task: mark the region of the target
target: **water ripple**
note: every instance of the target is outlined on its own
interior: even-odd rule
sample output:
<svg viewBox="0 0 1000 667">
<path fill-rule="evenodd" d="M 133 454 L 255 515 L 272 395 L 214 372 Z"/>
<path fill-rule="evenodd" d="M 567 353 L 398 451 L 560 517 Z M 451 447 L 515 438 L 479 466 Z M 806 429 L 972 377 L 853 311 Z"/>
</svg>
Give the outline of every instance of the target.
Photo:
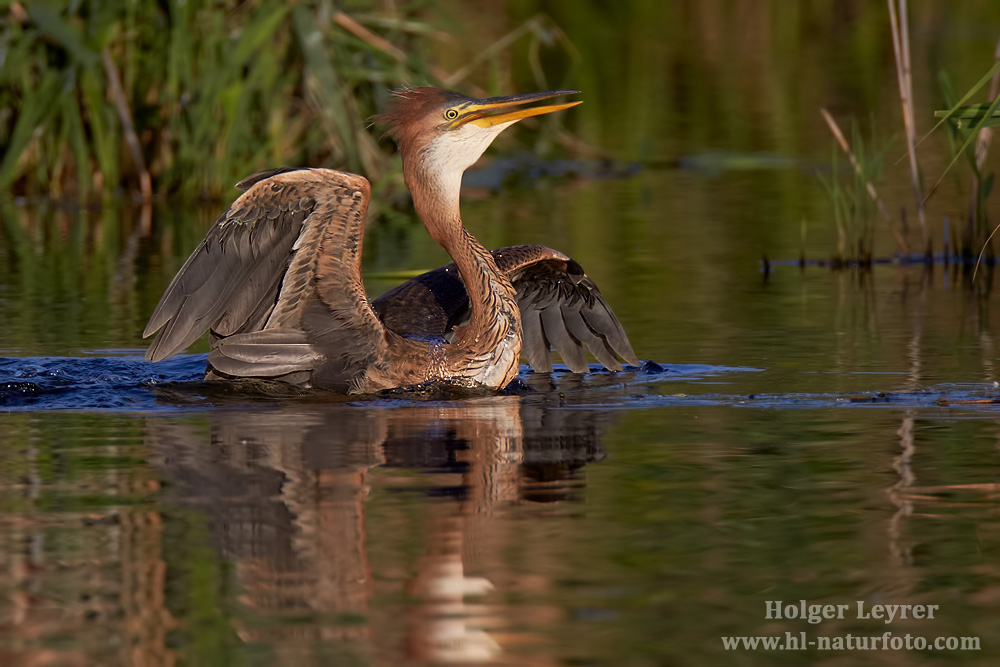
<svg viewBox="0 0 1000 667">
<path fill-rule="evenodd" d="M 206 355 L 183 355 L 155 364 L 138 356 L 102 357 L 52 357 L 0 358 L 0 405 L 5 409 L 55 410 L 134 410 L 163 409 L 150 387 L 158 384 L 199 381 L 204 373 Z"/>
<path fill-rule="evenodd" d="M 121 354 L 116 356 L 0 358 L 0 410 L 166 411 L 195 410 L 225 407 L 238 408 L 280 401 L 353 403 L 369 408 L 394 407 L 417 402 L 461 400 L 468 397 L 420 386 L 369 397 L 345 396 L 299 389 L 278 383 L 237 382 L 231 383 L 206 382 L 202 380 L 207 355 L 182 355 L 154 364 L 129 351 L 95 350 L 93 354 Z M 700 365 L 661 365 L 646 361 L 639 367 L 630 367 L 619 373 L 611 373 L 596 365 L 587 374 L 576 374 L 557 366 L 554 373 L 533 373 L 524 366 L 517 382 L 505 392 L 557 403 L 559 407 L 616 410 L 649 409 L 683 406 L 712 405 L 762 409 L 873 408 L 996 410 L 1000 400 L 997 386 L 981 384 L 944 384 L 915 391 L 879 391 L 856 394 L 826 393 L 783 393 L 729 394 L 701 390 L 726 383 L 725 376 L 745 378 L 761 369 Z"/>
</svg>

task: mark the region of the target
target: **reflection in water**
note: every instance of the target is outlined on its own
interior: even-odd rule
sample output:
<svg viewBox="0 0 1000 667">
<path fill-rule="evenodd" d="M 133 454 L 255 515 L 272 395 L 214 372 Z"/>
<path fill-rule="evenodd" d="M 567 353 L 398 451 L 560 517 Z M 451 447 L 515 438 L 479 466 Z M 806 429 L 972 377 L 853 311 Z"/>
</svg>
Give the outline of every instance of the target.
<svg viewBox="0 0 1000 667">
<path fill-rule="evenodd" d="M 22 489 L 16 482 L 18 468 L 7 457 L 0 468 L 0 502 L 5 509 L 0 515 L 0 665 L 37 666 L 80 666 L 98 664 L 123 664 L 147 667 L 166 667 L 176 663 L 175 651 L 168 645 L 167 634 L 176 624 L 166 604 L 167 566 L 162 557 L 164 528 L 161 513 L 147 504 L 159 489 L 159 483 L 144 474 L 101 466 L 108 461 L 127 461 L 128 435 L 104 439 L 99 446 L 80 446 L 77 452 L 90 459 L 90 467 L 75 466 L 66 450 L 55 454 L 45 445 L 28 447 Z M 6 425 L 6 444 L 24 442 L 24 433 Z M 123 506 L 111 509 L 95 500 L 100 492 Z M 53 471 L 66 475 L 61 484 L 53 484 Z"/>
<path fill-rule="evenodd" d="M 341 651 L 363 654 L 394 648 L 417 660 L 486 661 L 501 654 L 505 641 L 535 641 L 539 638 L 499 638 L 495 632 L 511 625 L 500 606 L 467 600 L 503 598 L 491 579 L 469 569 L 487 539 L 491 550 L 498 546 L 490 536 L 492 516 L 505 505 L 520 502 L 543 503 L 578 498 L 582 482 L 577 469 L 604 456 L 597 439 L 606 417 L 598 413 L 553 409 L 539 401 L 498 397 L 464 403 L 367 410 L 347 406 L 305 407 L 254 412 L 224 411 L 212 413 L 210 443 L 183 422 L 150 419 L 147 442 L 165 476 L 177 482 L 175 500 L 207 514 L 212 539 L 226 560 L 233 561 L 244 606 L 259 618 L 284 619 L 287 624 L 255 624 L 247 614 L 237 630 L 244 641 L 272 643 L 277 656 L 300 659 L 301 642 L 337 642 Z M 405 593 L 419 604 L 405 606 L 407 621 L 373 622 L 384 610 L 373 608 L 372 599 L 379 572 L 373 574 L 366 541 L 366 505 L 371 493 L 369 483 L 376 467 L 380 468 L 379 493 L 419 493 L 429 501 L 408 504 L 427 513 L 418 519 L 427 548 L 406 573 Z M 404 469 L 419 469 L 425 474 L 410 477 Z"/>
</svg>

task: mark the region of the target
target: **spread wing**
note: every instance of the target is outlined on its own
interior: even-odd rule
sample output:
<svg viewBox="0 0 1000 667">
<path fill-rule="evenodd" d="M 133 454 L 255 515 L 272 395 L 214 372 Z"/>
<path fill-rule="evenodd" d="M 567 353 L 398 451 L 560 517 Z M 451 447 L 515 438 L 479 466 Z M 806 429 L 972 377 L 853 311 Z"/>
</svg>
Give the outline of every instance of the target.
<svg viewBox="0 0 1000 667">
<path fill-rule="evenodd" d="M 356 338 L 379 338 L 385 331 L 369 308 L 360 279 L 361 239 L 370 190 L 369 182 L 360 176 L 326 169 L 277 170 L 254 175 L 237 185 L 246 190 L 218 220 L 169 285 L 144 331 L 144 337 L 159 332 L 145 356 L 155 362 L 181 351 L 210 329 L 219 339 L 209 361 L 214 368 L 231 375 L 272 376 L 313 368 L 323 359 L 306 324 L 321 309 L 328 320 L 321 335 L 348 320 Z M 336 257 L 322 257 L 322 247 L 339 245 Z M 369 340 L 359 340 L 352 343 L 364 348 Z"/>
<path fill-rule="evenodd" d="M 594 283 L 576 262 L 557 251 L 539 245 L 522 245 L 491 251 L 499 268 L 509 276 L 517 292 L 517 301 L 522 314 L 523 337 L 522 353 L 536 371 L 552 371 L 551 349 L 555 350 L 573 372 L 585 372 L 587 368 L 583 349 L 589 350 L 608 370 L 621 370 L 620 358 L 633 365 L 638 362 L 623 328 Z M 468 297 L 455 266 L 451 264 L 418 276 L 389 291 L 373 303 L 373 308 L 388 329 L 405 336 L 446 337 L 453 327 L 464 322 L 469 316 Z"/>
</svg>

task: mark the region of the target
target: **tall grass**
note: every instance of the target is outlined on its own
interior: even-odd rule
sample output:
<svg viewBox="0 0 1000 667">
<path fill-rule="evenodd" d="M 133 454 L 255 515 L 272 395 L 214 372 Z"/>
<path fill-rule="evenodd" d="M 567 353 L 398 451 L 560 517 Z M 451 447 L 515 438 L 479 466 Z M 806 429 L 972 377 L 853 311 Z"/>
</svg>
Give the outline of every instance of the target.
<svg viewBox="0 0 1000 667">
<path fill-rule="evenodd" d="M 406 84 L 442 83 L 460 85 L 467 71 L 456 76 L 433 67 L 422 55 L 438 33 L 421 18 L 426 3 L 400 3 L 389 13 L 347 13 L 322 0 L 275 0 L 200 2 L 185 0 L 133 0 L 129 2 L 77 1 L 60 3 L 14 2 L 4 11 L 0 53 L 0 192 L 86 198 L 120 190 L 133 191 L 148 199 L 155 191 L 189 197 L 216 197 L 247 173 L 264 166 L 290 164 L 330 165 L 363 173 L 374 180 L 386 171 L 389 157 L 365 124 L 389 89 Z M 520 27 L 514 39 L 526 35 L 540 43 L 544 38 L 534 24 Z M 483 53 L 486 63 L 507 47 L 505 43 Z"/>
<path fill-rule="evenodd" d="M 987 133 L 991 123 L 988 115 L 990 104 L 976 105 L 972 107 L 958 107 L 957 98 L 949 76 L 943 72 L 939 76 L 942 97 L 949 108 L 961 110 L 952 115 L 950 122 L 946 123 L 948 142 L 955 161 L 960 160 L 966 164 L 971 175 L 971 190 L 969 207 L 961 240 L 952 244 L 958 248 L 967 262 L 978 253 L 974 249 L 987 245 L 991 231 L 986 212 L 986 202 L 993 189 L 994 173 L 986 170 L 985 155 L 988 145 L 972 139 Z M 995 90 L 991 96 L 996 97 Z"/>
<path fill-rule="evenodd" d="M 996 48 L 997 63 L 959 100 L 946 73 L 939 73 L 938 81 L 942 96 L 949 109 L 936 111 L 935 115 L 941 118 L 934 129 L 946 123 L 952 159 L 938 180 L 925 195 L 917 150 L 923 139 L 917 140 L 914 117 L 907 1 L 903 0 L 887 0 L 892 42 L 912 186 L 924 251 L 912 257 L 905 234 L 906 210 L 902 206 L 899 226 L 885 211 L 875 192 L 870 175 L 881 172 L 881 155 L 872 164 L 863 156 L 864 148 L 855 130 L 853 153 L 833 119 L 825 109 L 820 110 L 833 135 L 853 166 L 858 180 L 854 188 L 843 188 L 837 176 L 835 150 L 833 177 L 820 180 L 832 205 L 832 212 L 838 231 L 838 253 L 843 261 L 845 245 L 857 245 L 859 262 L 863 264 L 864 248 L 870 250 L 871 228 L 855 222 L 857 210 L 864 216 L 864 203 L 861 193 L 862 182 L 888 224 L 902 254 L 896 258 L 906 261 L 915 260 L 933 264 L 934 256 L 927 225 L 925 207 L 945 176 L 957 162 L 963 161 L 970 167 L 972 188 L 967 214 L 959 215 L 967 220 L 961 239 L 945 239 L 945 262 L 949 262 L 948 247 L 957 248 L 964 263 L 968 264 L 992 237 L 986 215 L 986 201 L 992 190 L 994 174 L 985 172 L 985 161 L 990 142 L 990 128 L 1000 124 L 1000 44 Z M 975 93 L 992 79 L 988 103 L 965 106 Z M 945 235 L 949 232 L 945 216 Z"/>
<path fill-rule="evenodd" d="M 832 258 L 834 266 L 856 265 L 870 266 L 873 255 L 874 231 L 873 219 L 878 211 L 884 218 L 889 218 L 873 186 L 882 171 L 882 158 L 885 148 L 875 149 L 875 132 L 873 127 L 867 141 L 856 124 L 852 122 L 852 142 L 848 143 L 826 109 L 821 110 L 839 145 L 833 148 L 830 175 L 817 174 L 830 202 L 837 230 L 837 254 Z M 849 171 L 840 169 L 838 155 L 842 151 L 846 154 L 852 167 Z"/>
</svg>

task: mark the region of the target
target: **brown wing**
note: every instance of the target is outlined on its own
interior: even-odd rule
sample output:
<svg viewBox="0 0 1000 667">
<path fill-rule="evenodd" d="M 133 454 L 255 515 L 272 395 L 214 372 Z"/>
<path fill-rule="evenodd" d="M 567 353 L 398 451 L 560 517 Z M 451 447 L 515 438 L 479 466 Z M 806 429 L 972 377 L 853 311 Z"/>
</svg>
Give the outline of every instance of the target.
<svg viewBox="0 0 1000 667">
<path fill-rule="evenodd" d="M 239 185 L 248 188 L 213 227 L 170 284 L 147 325 L 144 336 L 160 331 L 145 356 L 153 362 L 181 351 L 209 329 L 219 338 L 208 361 L 214 369 L 229 375 L 267 377 L 313 369 L 324 360 L 316 338 L 327 337 L 346 320 L 350 325 L 353 345 L 370 350 L 373 340 L 384 340 L 384 331 L 367 302 L 360 279 L 360 251 L 370 186 L 363 177 L 327 169 L 274 170 L 249 177 Z M 334 321 L 310 328 L 309 323 L 321 311 Z"/>
<path fill-rule="evenodd" d="M 491 251 L 499 268 L 509 276 L 517 292 L 517 301 L 521 311 L 523 331 L 523 354 L 536 371 L 552 371 L 550 348 L 554 349 L 573 372 L 586 372 L 585 347 L 609 370 L 622 370 L 618 357 L 633 365 L 638 363 L 624 330 L 597 287 L 576 262 L 559 252 L 540 245 L 521 245 Z M 452 329 L 469 318 L 468 297 L 455 266 L 451 264 L 418 276 L 398 286 L 375 301 L 372 306 L 387 328 L 404 336 L 446 337 Z"/>
<path fill-rule="evenodd" d="M 143 338 L 160 331 L 146 353 L 146 359 L 157 362 L 185 349 L 210 328 L 222 337 L 261 327 L 273 308 L 294 243 L 299 236 L 304 222 L 315 209 L 316 200 L 293 183 L 276 183 L 272 186 L 253 187 L 262 180 L 255 175 L 241 182 L 238 187 L 250 188 L 219 219 L 178 272 L 162 296 L 143 333 Z"/>
</svg>

